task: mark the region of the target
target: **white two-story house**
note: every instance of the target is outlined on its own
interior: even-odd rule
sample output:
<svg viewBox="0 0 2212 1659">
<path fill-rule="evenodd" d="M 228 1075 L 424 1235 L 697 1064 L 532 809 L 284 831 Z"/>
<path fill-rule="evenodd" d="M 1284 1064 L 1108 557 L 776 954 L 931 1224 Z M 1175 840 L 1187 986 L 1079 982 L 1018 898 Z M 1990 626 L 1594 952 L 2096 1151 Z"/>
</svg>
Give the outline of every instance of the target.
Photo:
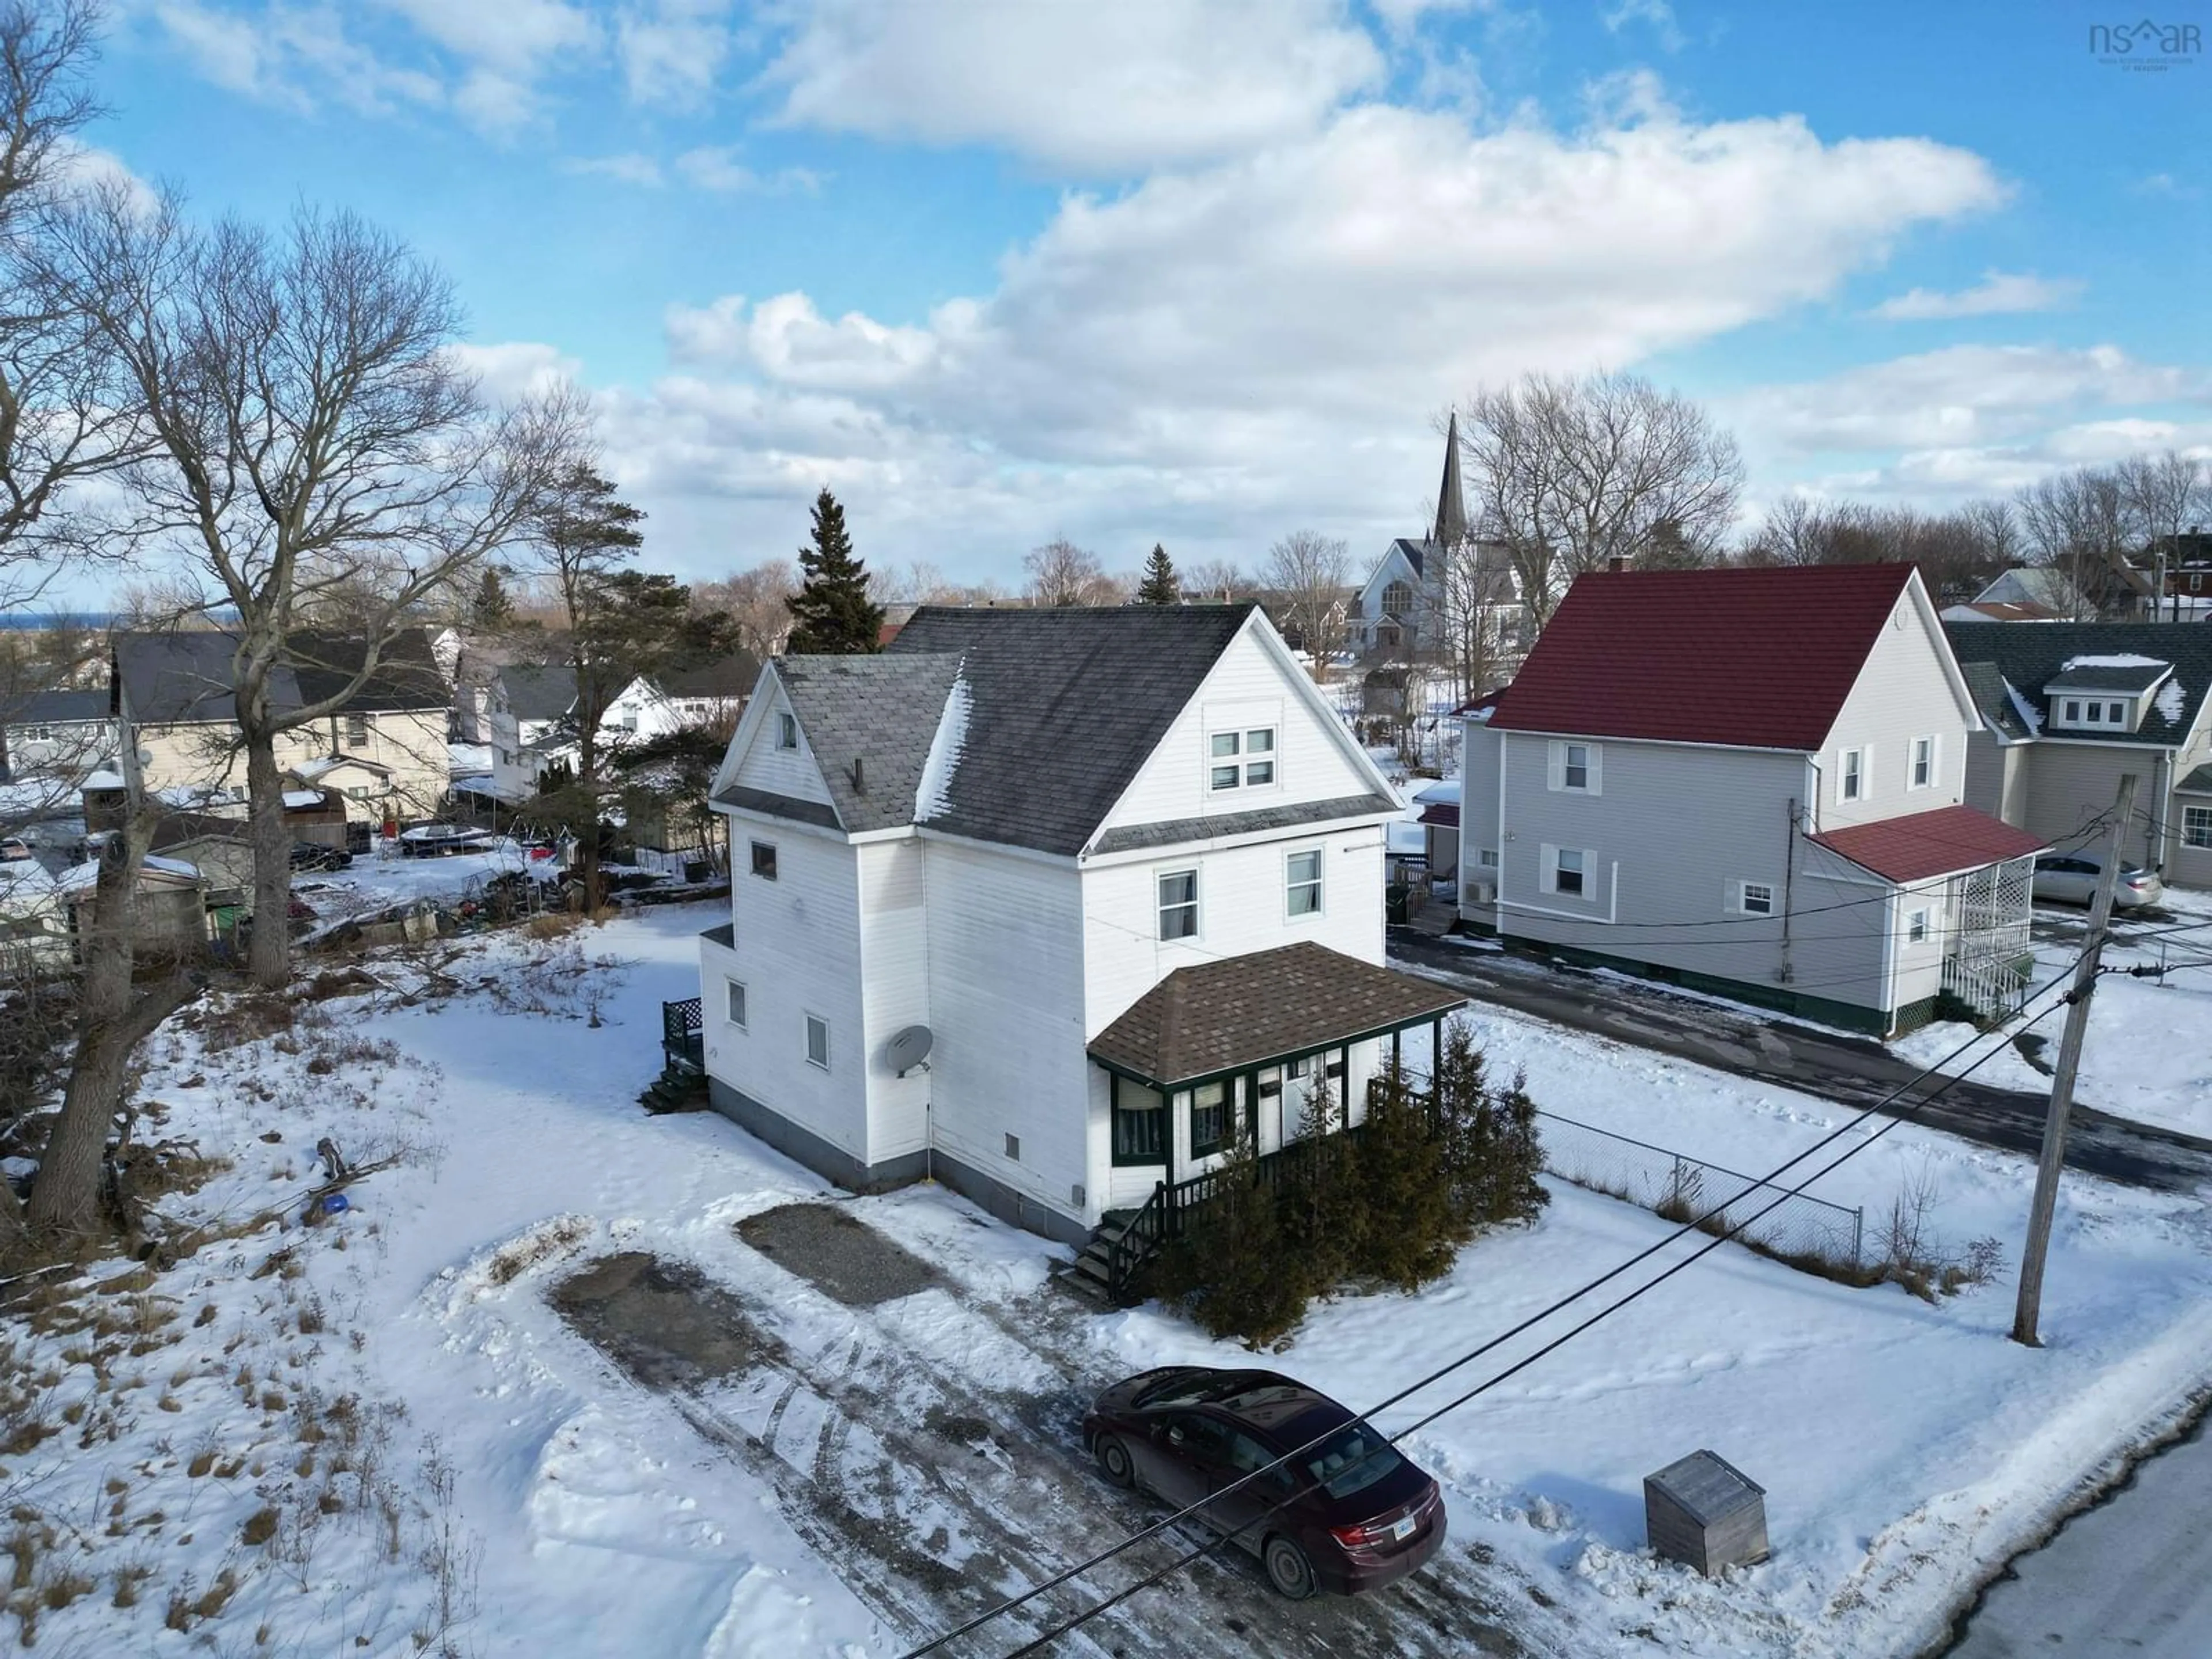
<svg viewBox="0 0 2212 1659">
<path fill-rule="evenodd" d="M 1383 968 L 1382 827 L 1398 802 L 1256 605 L 1018 611 L 921 608 L 883 655 L 785 658 L 764 668 L 716 780 L 714 805 L 729 818 L 733 869 L 731 921 L 702 937 L 701 1048 L 713 1104 L 767 1140 L 844 1185 L 864 1190 L 932 1176 L 1022 1226 L 1073 1242 L 1105 1216 L 1212 1167 L 1236 1135 L 1265 1153 L 1298 1134 L 1308 1091 L 1325 1078 L 1338 1121 L 1358 1121 L 1364 1082 L 1406 1030 L 1425 1046 L 1460 996 Z"/>
<path fill-rule="evenodd" d="M 1946 994 L 1978 1013 L 2003 1009 L 2023 989 L 2034 836 L 1964 804 L 1969 738 L 1983 724 L 1919 576 L 1908 564 L 1613 573 L 1578 578 L 1510 688 L 1466 722 L 1461 817 L 1461 915 L 1470 923 L 1577 960 L 1604 963 L 1887 1037 L 1933 1018 Z"/>
</svg>

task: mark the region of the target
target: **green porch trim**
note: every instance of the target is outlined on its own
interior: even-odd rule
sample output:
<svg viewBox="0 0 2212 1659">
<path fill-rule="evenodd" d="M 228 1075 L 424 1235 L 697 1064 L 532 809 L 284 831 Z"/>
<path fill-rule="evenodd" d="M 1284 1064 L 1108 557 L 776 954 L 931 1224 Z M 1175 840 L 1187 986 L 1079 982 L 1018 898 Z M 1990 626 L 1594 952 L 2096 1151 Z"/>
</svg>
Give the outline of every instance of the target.
<svg viewBox="0 0 2212 1659">
<path fill-rule="evenodd" d="M 1591 951 L 1573 946 L 1516 939 L 1515 946 L 1534 945 L 1536 954 L 1579 967 L 1609 969 L 1636 978 L 1729 999 L 1820 1024 L 1882 1038 L 1915 1029 L 1933 1018 L 1936 999 L 1932 997 L 1893 1012 L 1794 992 L 1787 987 L 1741 981 Z"/>
</svg>

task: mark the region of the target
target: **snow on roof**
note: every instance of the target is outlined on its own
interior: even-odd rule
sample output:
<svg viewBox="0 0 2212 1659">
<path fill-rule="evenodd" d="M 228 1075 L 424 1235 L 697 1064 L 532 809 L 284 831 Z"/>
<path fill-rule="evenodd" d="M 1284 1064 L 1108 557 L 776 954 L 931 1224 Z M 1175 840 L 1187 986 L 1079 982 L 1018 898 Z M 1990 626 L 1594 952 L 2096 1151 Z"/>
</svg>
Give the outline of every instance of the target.
<svg viewBox="0 0 2212 1659">
<path fill-rule="evenodd" d="M 1425 832 L 1420 823 L 1401 819 L 1389 822 L 1386 825 L 1387 851 L 1393 854 L 1417 854 L 1424 853 L 1426 848 Z"/>
<path fill-rule="evenodd" d="M 2160 688 L 2153 703 L 2161 718 L 2170 722 L 2178 723 L 2185 717 L 2185 696 L 2179 680 L 2169 678 Z"/>
<path fill-rule="evenodd" d="M 2005 683 L 2005 690 L 2015 713 L 2032 737 L 2041 735 L 2043 718 L 2040 711 L 2007 679 Z"/>
<path fill-rule="evenodd" d="M 2062 673 L 2086 668 L 2114 667 L 2167 667 L 2171 665 L 2165 659 L 2132 653 L 2079 654 L 2068 659 L 2062 666 Z"/>
<path fill-rule="evenodd" d="M 1412 799 L 1418 804 L 1457 803 L 1462 799 L 1462 779 L 1451 778 L 1431 781 L 1413 795 Z"/>
<path fill-rule="evenodd" d="M 325 799 L 322 792 L 315 790 L 286 790 L 282 796 L 284 807 L 298 810 L 310 809 L 320 806 Z"/>
<path fill-rule="evenodd" d="M 88 775 L 81 787 L 86 790 L 119 790 L 126 787 L 125 780 L 116 771 L 102 769 Z"/>
<path fill-rule="evenodd" d="M 35 859 L 12 859 L 0 861 L 0 892 L 10 897 L 21 897 L 26 895 L 50 894 L 57 890 L 55 880 Z"/>
<path fill-rule="evenodd" d="M 100 865 L 98 860 L 90 860 L 65 870 L 57 879 L 57 886 L 64 891 L 76 892 L 88 890 L 96 884 Z M 198 866 L 181 860 L 150 854 L 144 859 L 144 868 L 147 872 L 170 875 L 197 881 L 201 876 Z"/>
<path fill-rule="evenodd" d="M 951 787 L 966 748 L 973 696 L 963 669 L 957 672 L 947 696 L 943 714 L 932 740 L 916 793 L 915 821 L 920 823 L 949 813 L 952 809 Z"/>
</svg>

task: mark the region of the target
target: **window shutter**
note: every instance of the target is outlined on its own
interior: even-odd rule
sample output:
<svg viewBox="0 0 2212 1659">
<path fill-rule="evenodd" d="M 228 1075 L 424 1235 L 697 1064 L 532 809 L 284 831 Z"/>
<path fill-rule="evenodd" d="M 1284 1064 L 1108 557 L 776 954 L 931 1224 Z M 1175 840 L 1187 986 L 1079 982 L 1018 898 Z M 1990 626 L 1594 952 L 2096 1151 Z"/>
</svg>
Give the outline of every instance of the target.
<svg viewBox="0 0 2212 1659">
<path fill-rule="evenodd" d="M 1552 844 L 1540 844 L 1540 876 L 1542 890 L 1555 893 L 1558 890 L 1558 848 Z"/>
<path fill-rule="evenodd" d="M 1558 792 L 1565 787 L 1565 746 L 1563 741 L 1555 740 L 1549 742 L 1547 754 L 1547 790 Z"/>
<path fill-rule="evenodd" d="M 1588 793 L 1593 795 L 1601 794 L 1601 746 L 1592 743 L 1587 748 L 1586 787 Z"/>
</svg>

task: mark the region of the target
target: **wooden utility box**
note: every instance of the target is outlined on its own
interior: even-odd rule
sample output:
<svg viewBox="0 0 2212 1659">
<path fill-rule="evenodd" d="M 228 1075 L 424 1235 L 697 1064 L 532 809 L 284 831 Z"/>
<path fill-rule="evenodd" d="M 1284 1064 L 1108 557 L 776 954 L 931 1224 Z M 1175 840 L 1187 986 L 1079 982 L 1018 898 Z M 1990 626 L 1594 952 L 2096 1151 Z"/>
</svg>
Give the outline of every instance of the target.
<svg viewBox="0 0 2212 1659">
<path fill-rule="evenodd" d="M 1753 1565 L 1768 1559 L 1769 1550 L 1764 1509 L 1764 1489 L 1711 1450 L 1701 1449 L 1644 1479 L 1648 1542 L 1659 1555 L 1689 1565 L 1711 1577 L 1729 1566 Z"/>
</svg>

